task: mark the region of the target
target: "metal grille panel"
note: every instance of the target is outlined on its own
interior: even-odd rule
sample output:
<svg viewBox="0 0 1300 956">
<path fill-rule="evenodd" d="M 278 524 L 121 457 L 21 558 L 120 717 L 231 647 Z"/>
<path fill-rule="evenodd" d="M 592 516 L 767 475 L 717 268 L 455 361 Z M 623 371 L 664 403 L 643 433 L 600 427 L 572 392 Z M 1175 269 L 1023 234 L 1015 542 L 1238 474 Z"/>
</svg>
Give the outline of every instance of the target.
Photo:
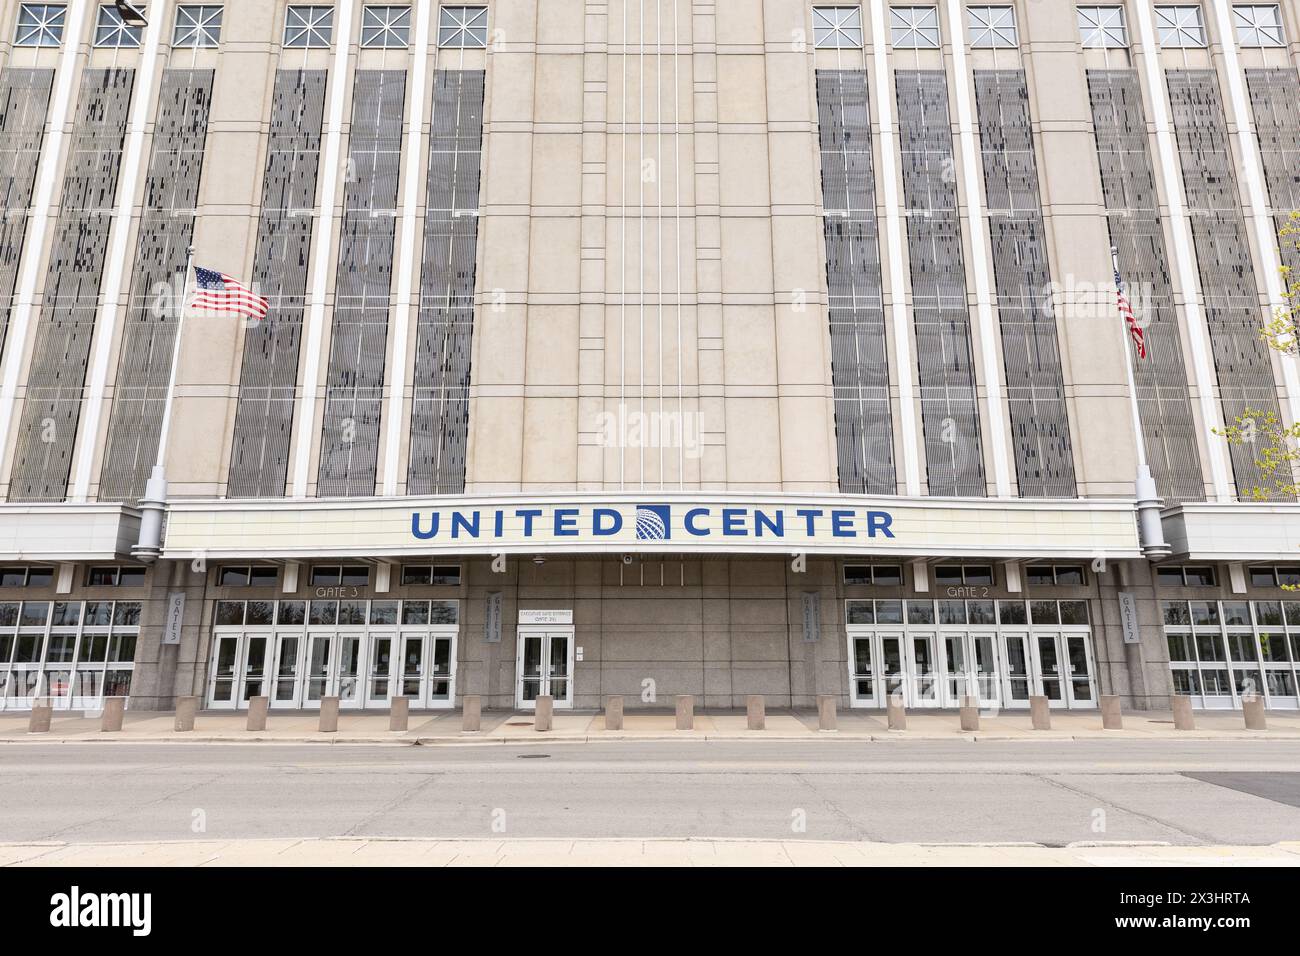
<svg viewBox="0 0 1300 956">
<path fill-rule="evenodd" d="M 865 74 L 858 71 L 818 71 L 816 76 L 819 120 L 832 371 L 840 491 L 848 493 L 894 494 L 898 491 L 893 460 L 889 375 L 886 342 L 868 93 Z"/>
<path fill-rule="evenodd" d="M 413 383 L 411 433 L 407 488 L 409 494 L 453 494 L 464 492 L 468 435 L 470 367 L 473 321 L 484 83 L 483 71 L 438 71 L 435 76 L 419 310 L 416 329 L 416 353 Z"/>
<path fill-rule="evenodd" d="M 138 234 L 136 255 L 121 345 L 99 491 L 100 500 L 135 500 L 141 495 L 156 455 L 175 341 L 177 318 L 172 297 L 159 295 L 160 288 L 180 289 L 189 246 L 192 240 L 213 81 L 212 70 L 168 70 L 163 73 Z"/>
<path fill-rule="evenodd" d="M 1160 495 L 1167 501 L 1204 500 L 1204 485 L 1163 232 L 1140 83 L 1135 70 L 1089 70 L 1088 79 L 1097 150 L 1111 242 L 1118 250 L 1120 267 L 1135 314 L 1144 325 L 1149 357 L 1142 361 L 1129 349 L 1148 458 Z M 1112 316 L 1118 334 L 1119 315 Z"/>
<path fill-rule="evenodd" d="M 1213 70 L 1168 70 L 1167 80 L 1201 282 L 1223 413 L 1229 423 L 1249 409 L 1278 413 L 1277 395 L 1269 351 L 1258 332 L 1266 321 L 1261 307 L 1219 91 Z M 1239 496 L 1261 483 L 1262 476 L 1251 445 L 1230 445 L 1230 453 Z"/>
<path fill-rule="evenodd" d="M 246 335 L 228 484 L 229 497 L 277 497 L 285 494 L 307 282 L 326 82 L 326 71 L 278 70 L 276 75 L 262 200 L 252 278 L 255 289 L 270 300 L 268 319 L 248 328 Z"/>
<path fill-rule="evenodd" d="M 0 224 L 0 354 L 3 350 L 21 257 L 53 78 L 53 71 L 7 68 L 0 71 L 0 206 L 4 214 Z"/>
<path fill-rule="evenodd" d="M 115 210 L 114 202 L 134 75 L 132 70 L 85 70 L 82 75 L 75 120 L 69 144 L 57 222 L 39 316 L 18 435 L 9 496 L 13 501 L 61 501 L 66 497 L 109 234 Z"/>
<path fill-rule="evenodd" d="M 930 495 L 982 496 L 986 494 L 971 340 L 970 317 L 954 171 L 953 147 L 945 74 L 941 71 L 896 71 L 896 88 L 920 396 Z"/>
<path fill-rule="evenodd" d="M 406 78 L 404 72 L 362 70 L 355 75 L 345 206 L 341 230 L 317 490 L 319 496 L 369 496 L 375 492 L 392 274 Z"/>
<path fill-rule="evenodd" d="M 976 71 L 974 76 L 994 274 L 1005 375 L 1005 388 L 1019 491 L 1024 497 L 1074 497 L 1077 493 L 1051 284 L 1025 76 L 1021 70 Z"/>
<path fill-rule="evenodd" d="M 1260 69 L 1246 71 L 1247 80 L 1261 153 L 1263 168 L 1277 231 L 1288 225 L 1290 213 L 1300 209 L 1300 76 L 1295 69 Z M 1300 251 L 1296 247 L 1300 237 L 1293 235 L 1281 240 L 1280 249 L 1283 264 L 1292 270 L 1291 281 L 1300 278 Z"/>
</svg>

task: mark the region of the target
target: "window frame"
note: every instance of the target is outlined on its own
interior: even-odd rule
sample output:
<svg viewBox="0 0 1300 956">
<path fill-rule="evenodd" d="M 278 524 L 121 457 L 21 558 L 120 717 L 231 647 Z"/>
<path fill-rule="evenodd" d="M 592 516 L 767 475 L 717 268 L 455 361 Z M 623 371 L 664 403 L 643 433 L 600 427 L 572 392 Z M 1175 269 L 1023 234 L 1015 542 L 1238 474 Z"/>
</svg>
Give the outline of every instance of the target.
<svg viewBox="0 0 1300 956">
<path fill-rule="evenodd" d="M 1157 36 L 1157 46 L 1162 49 L 1203 49 L 1207 47 L 1207 33 L 1205 19 L 1201 4 L 1157 4 L 1153 6 Z M 1183 17 L 1190 12 L 1195 12 L 1196 24 L 1189 24 L 1183 21 Z M 1183 42 L 1184 38 L 1188 39 L 1200 42 Z M 1169 42 L 1176 38 L 1180 42 Z M 1162 16 L 1166 22 L 1162 23 Z"/>
<path fill-rule="evenodd" d="M 123 49 L 137 49 L 141 46 L 143 29 L 139 26 L 133 26 L 126 23 L 115 6 L 110 3 L 98 5 L 92 44 L 94 48 Z M 116 42 L 108 42 L 114 37 Z"/>
<path fill-rule="evenodd" d="M 968 43 L 972 49 L 1019 49 L 1018 26 L 1014 6 L 1007 4 L 990 4 L 966 7 Z M 993 18 L 1001 15 L 1009 15 L 1010 23 L 995 23 Z M 1006 42 L 1005 30 L 1010 30 L 1010 42 Z"/>
<path fill-rule="evenodd" d="M 330 49 L 333 43 L 335 7 L 331 5 L 315 4 L 289 4 L 286 9 L 281 41 L 282 49 Z M 290 19 L 295 16 L 299 18 L 298 22 L 291 24 Z M 323 15 L 323 19 L 316 18 Z M 291 30 L 294 34 L 291 38 Z"/>
<path fill-rule="evenodd" d="M 486 49 L 488 42 L 488 7 L 484 5 L 464 4 L 440 5 L 438 22 L 437 47 L 444 49 Z M 447 16 L 454 17 L 459 15 L 461 19 L 447 22 Z"/>
<path fill-rule="evenodd" d="M 1079 28 L 1081 46 L 1085 49 L 1129 49 L 1128 31 L 1125 6 L 1117 4 L 1090 4 L 1076 6 L 1076 19 Z M 1118 23 L 1108 23 L 1104 21 L 1103 14 L 1117 15 Z M 1118 32 L 1119 42 L 1108 42 L 1114 39 L 1116 29 Z M 1093 22 L 1085 23 L 1085 17 L 1093 17 Z M 1094 37 L 1100 42 L 1089 42 L 1090 37 Z"/>
<path fill-rule="evenodd" d="M 179 4 L 176 9 L 171 46 L 175 49 L 217 49 L 220 45 L 221 32 L 224 20 L 224 4 Z M 182 23 L 182 16 L 190 17 L 189 22 Z"/>
<path fill-rule="evenodd" d="M 409 4 L 365 4 L 362 9 L 362 19 L 359 45 L 361 49 L 405 49 L 409 47 L 411 34 L 411 8 Z M 370 22 L 380 16 L 379 11 L 400 11 L 394 18 Z M 390 36 L 399 42 L 390 43 L 386 41 Z M 371 34 L 367 40 L 367 32 Z M 375 42 L 381 39 L 385 42 Z"/>
<path fill-rule="evenodd" d="M 841 4 L 817 4 L 812 7 L 813 41 L 814 49 L 830 49 L 834 50 L 853 49 L 861 50 L 864 46 L 864 33 L 861 14 L 861 7 Z"/>
<path fill-rule="evenodd" d="M 32 48 L 61 48 L 66 31 L 68 3 L 20 3 L 17 17 L 13 42 L 13 47 Z"/>
<path fill-rule="evenodd" d="M 1286 32 L 1279 4 L 1246 3 L 1232 5 L 1232 21 L 1235 37 L 1239 47 L 1253 49 L 1273 49 L 1286 47 Z M 1257 19 L 1253 19 L 1262 11 L 1271 11 L 1272 22 L 1264 25 Z M 1252 19 L 1246 21 L 1243 11 L 1249 11 Z M 1269 30 L 1276 30 L 1276 37 L 1266 34 Z M 1254 33 L 1254 43 L 1247 38 Z M 1262 42 L 1267 35 L 1272 42 Z"/>
<path fill-rule="evenodd" d="M 941 49 L 943 40 L 940 20 L 937 5 L 911 4 L 890 7 L 890 45 L 892 49 L 933 50 Z M 914 42 L 900 43 L 900 36 L 904 38 L 925 39 L 932 42 L 923 43 Z M 933 15 L 933 25 L 920 23 L 920 16 Z"/>
</svg>

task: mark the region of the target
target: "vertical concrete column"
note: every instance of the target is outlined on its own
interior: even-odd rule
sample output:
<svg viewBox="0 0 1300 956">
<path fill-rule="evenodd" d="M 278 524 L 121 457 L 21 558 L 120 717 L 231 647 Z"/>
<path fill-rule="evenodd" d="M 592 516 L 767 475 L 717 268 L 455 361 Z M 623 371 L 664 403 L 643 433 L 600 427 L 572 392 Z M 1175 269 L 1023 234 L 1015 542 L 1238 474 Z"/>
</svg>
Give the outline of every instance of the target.
<svg viewBox="0 0 1300 956">
<path fill-rule="evenodd" d="M 266 696 L 255 696 L 249 700 L 249 707 L 247 715 L 247 723 L 246 727 L 248 731 L 265 731 L 270 699 Z"/>
<path fill-rule="evenodd" d="M 462 732 L 475 733 L 480 732 L 481 722 L 481 697 L 477 695 L 467 695 L 463 698 L 462 707 Z"/>
<path fill-rule="evenodd" d="M 404 732 L 408 730 L 409 718 L 409 698 L 401 695 L 392 699 L 390 706 L 390 715 L 389 730 L 395 732 Z"/>
<path fill-rule="evenodd" d="M 1242 697 L 1243 713 L 1245 728 L 1249 730 L 1258 730 L 1262 731 L 1267 729 L 1265 713 L 1264 698 L 1257 693 Z"/>
<path fill-rule="evenodd" d="M 1030 703 L 1031 726 L 1033 730 L 1051 730 L 1051 722 L 1048 698 L 1044 696 L 1031 696 Z"/>
<path fill-rule="evenodd" d="M 1103 729 L 1122 729 L 1123 723 L 1120 697 L 1116 695 L 1101 695 L 1100 702 Z"/>
<path fill-rule="evenodd" d="M 976 731 L 980 730 L 979 702 L 977 697 L 969 696 L 962 696 L 959 713 L 960 727 L 961 731 Z"/>
<path fill-rule="evenodd" d="M 339 709 L 339 696 L 327 696 L 321 698 L 318 731 L 324 733 L 334 733 L 338 731 Z"/>
<path fill-rule="evenodd" d="M 101 714 L 101 732 L 116 732 L 122 730 L 126 699 L 122 697 L 110 697 L 105 699 L 103 710 Z"/>
<path fill-rule="evenodd" d="M 818 711 L 818 723 L 819 731 L 829 732 L 838 731 L 837 714 L 837 698 L 833 695 L 818 695 L 817 699 Z"/>
<path fill-rule="evenodd" d="M 676 697 L 676 730 L 681 730 L 693 730 L 693 697 L 689 695 L 681 695 Z"/>
<path fill-rule="evenodd" d="M 1172 695 L 1171 699 L 1175 730 L 1188 731 L 1195 730 L 1195 722 L 1192 707 L 1192 701 L 1190 697 L 1185 695 Z"/>
<path fill-rule="evenodd" d="M 747 729 L 752 730 L 765 730 L 765 698 L 761 695 L 748 695 L 746 699 Z"/>
<path fill-rule="evenodd" d="M 49 732 L 51 726 L 53 707 L 48 699 L 42 699 L 33 705 L 29 718 L 28 733 L 44 733 Z"/>
<path fill-rule="evenodd" d="M 536 732 L 547 732 L 552 729 L 553 717 L 553 697 L 549 695 L 541 695 L 535 701 L 535 719 L 534 724 Z"/>
<path fill-rule="evenodd" d="M 888 730 L 906 730 L 906 712 L 901 694 L 890 694 L 887 699 L 887 712 Z"/>
<path fill-rule="evenodd" d="M 606 698 L 605 713 L 605 730 L 623 730 L 624 701 L 622 696 L 610 696 Z"/>
<path fill-rule="evenodd" d="M 195 721 L 198 705 L 198 696 L 182 696 L 176 698 L 175 724 L 174 728 L 176 732 L 185 732 L 194 731 Z"/>
</svg>

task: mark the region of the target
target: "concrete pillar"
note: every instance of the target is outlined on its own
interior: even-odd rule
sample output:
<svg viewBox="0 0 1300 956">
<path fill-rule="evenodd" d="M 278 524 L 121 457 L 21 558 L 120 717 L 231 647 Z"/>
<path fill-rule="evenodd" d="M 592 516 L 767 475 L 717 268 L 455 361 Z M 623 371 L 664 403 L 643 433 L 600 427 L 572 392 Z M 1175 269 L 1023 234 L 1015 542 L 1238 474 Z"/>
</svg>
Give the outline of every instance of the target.
<svg viewBox="0 0 1300 956">
<path fill-rule="evenodd" d="M 746 698 L 747 730 L 765 730 L 765 698 L 761 695 L 750 695 Z"/>
<path fill-rule="evenodd" d="M 176 698 L 176 707 L 174 728 L 176 732 L 189 732 L 194 730 L 196 714 L 198 707 L 198 696 L 182 696 Z"/>
<path fill-rule="evenodd" d="M 961 731 L 976 731 L 980 730 L 979 705 L 978 698 L 964 695 L 961 701 L 959 713 L 960 727 Z"/>
<path fill-rule="evenodd" d="M 251 731 L 265 731 L 270 699 L 266 696 L 255 696 L 249 700 L 246 730 Z"/>
<path fill-rule="evenodd" d="M 48 699 L 42 699 L 33 705 L 29 718 L 28 733 L 45 733 L 50 731 L 53 709 L 52 705 Z"/>
<path fill-rule="evenodd" d="M 817 699 L 819 731 L 833 732 L 838 730 L 837 715 L 837 697 L 833 695 L 818 695 Z"/>
<path fill-rule="evenodd" d="M 1101 695 L 1100 700 L 1100 705 L 1103 729 L 1112 730 L 1122 729 L 1123 723 L 1120 697 L 1116 695 Z"/>
<path fill-rule="evenodd" d="M 551 732 L 553 720 L 553 697 L 549 695 L 541 695 L 536 698 L 535 705 L 535 719 L 534 724 L 536 732 Z"/>
<path fill-rule="evenodd" d="M 321 698 L 318 729 L 321 733 L 334 733 L 338 731 L 339 711 L 339 696 L 326 696 Z"/>
<path fill-rule="evenodd" d="M 462 732 L 473 733 L 479 732 L 481 727 L 481 697 L 477 695 L 466 695 L 462 700 Z"/>
<path fill-rule="evenodd" d="M 1171 700 L 1175 729 L 1181 731 L 1188 731 L 1195 730 L 1195 722 L 1192 707 L 1192 700 L 1190 696 L 1184 695 L 1172 695 Z"/>
<path fill-rule="evenodd" d="M 619 731 L 623 730 L 624 701 L 622 696 L 610 696 L 606 698 L 605 711 L 605 731 Z"/>
<path fill-rule="evenodd" d="M 907 725 L 906 718 L 906 712 L 901 694 L 889 694 L 887 701 L 887 712 L 888 730 L 905 730 Z"/>
<path fill-rule="evenodd" d="M 122 697 L 109 697 L 104 699 L 104 706 L 101 715 L 101 732 L 116 732 L 122 730 L 126 699 Z"/>
<path fill-rule="evenodd" d="M 1246 729 L 1263 731 L 1267 729 L 1264 696 L 1257 694 L 1242 697 L 1244 723 Z"/>
<path fill-rule="evenodd" d="M 693 697 L 689 695 L 681 695 L 676 697 L 676 730 L 681 730 L 693 730 Z"/>
<path fill-rule="evenodd" d="M 1036 730 L 1051 730 L 1050 708 L 1048 698 L 1044 696 L 1030 696 L 1031 729 Z"/>
<path fill-rule="evenodd" d="M 390 715 L 389 730 L 393 732 L 407 732 L 409 722 L 409 698 L 401 695 L 392 699 L 390 705 Z"/>
</svg>

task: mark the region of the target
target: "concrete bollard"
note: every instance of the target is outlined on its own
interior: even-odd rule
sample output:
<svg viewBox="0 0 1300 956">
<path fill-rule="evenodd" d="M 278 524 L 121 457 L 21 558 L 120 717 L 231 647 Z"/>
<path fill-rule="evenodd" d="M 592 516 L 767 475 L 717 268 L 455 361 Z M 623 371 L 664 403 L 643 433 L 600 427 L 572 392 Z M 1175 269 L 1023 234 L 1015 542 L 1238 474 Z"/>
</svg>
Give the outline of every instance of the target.
<svg viewBox="0 0 1300 956">
<path fill-rule="evenodd" d="M 623 731 L 624 701 L 622 696 L 610 696 L 606 698 L 604 728 L 608 731 Z"/>
<path fill-rule="evenodd" d="M 481 726 L 481 697 L 477 695 L 466 695 L 462 701 L 462 732 L 471 733 L 479 733 Z"/>
<path fill-rule="evenodd" d="M 176 707 L 174 728 L 176 732 L 189 732 L 194 730 L 199 698 L 195 696 L 182 696 L 176 698 Z"/>
<path fill-rule="evenodd" d="M 42 699 L 33 705 L 29 718 L 28 733 L 45 733 L 50 731 L 53 709 L 52 705 L 48 699 Z"/>
<path fill-rule="evenodd" d="M 1195 722 L 1192 707 L 1192 700 L 1190 696 L 1184 695 L 1172 695 L 1171 700 L 1175 730 L 1182 731 L 1190 731 L 1195 730 Z"/>
<path fill-rule="evenodd" d="M 246 730 L 259 732 L 266 730 L 267 717 L 269 706 L 269 698 L 265 696 L 256 696 L 249 699 Z"/>
<path fill-rule="evenodd" d="M 101 715 L 101 732 L 115 732 L 122 731 L 126 699 L 122 697 L 109 697 L 104 699 L 104 706 Z"/>
<path fill-rule="evenodd" d="M 693 697 L 689 695 L 678 695 L 676 699 L 676 730 L 693 730 Z"/>
<path fill-rule="evenodd" d="M 817 699 L 819 731 L 828 732 L 837 732 L 838 728 L 837 717 L 837 697 L 833 695 L 818 695 Z"/>
<path fill-rule="evenodd" d="M 1264 697 L 1257 693 L 1242 697 L 1244 724 L 1246 729 L 1263 731 L 1267 729 Z"/>
<path fill-rule="evenodd" d="M 535 717 L 534 726 L 536 732 L 548 732 L 552 730 L 553 716 L 553 697 L 549 695 L 541 695 L 536 698 L 535 705 Z"/>
<path fill-rule="evenodd" d="M 340 700 L 338 696 L 326 696 L 321 698 L 319 718 L 318 731 L 324 733 L 334 733 L 338 731 L 339 715 L 339 704 Z"/>
<path fill-rule="evenodd" d="M 747 695 L 746 700 L 747 729 L 753 731 L 760 731 L 765 729 L 765 698 L 761 695 Z"/>
<path fill-rule="evenodd" d="M 1123 722 L 1120 699 L 1118 695 L 1101 695 L 1100 700 L 1100 705 L 1103 729 L 1110 730 L 1119 730 L 1123 728 Z"/>
<path fill-rule="evenodd" d="M 1030 696 L 1031 729 L 1036 730 L 1051 730 L 1051 718 L 1048 698 L 1044 696 Z"/>
<path fill-rule="evenodd" d="M 905 707 L 901 694 L 889 694 L 887 701 L 887 713 L 888 729 L 901 731 L 906 729 L 907 724 Z"/>
<path fill-rule="evenodd" d="M 978 731 L 980 727 L 979 706 L 978 698 L 970 696 L 962 696 L 959 712 L 960 730 L 965 731 Z"/>
<path fill-rule="evenodd" d="M 392 699 L 390 703 L 390 715 L 389 728 L 390 732 L 407 732 L 409 722 L 409 709 L 410 699 L 404 696 L 400 696 Z"/>
</svg>

